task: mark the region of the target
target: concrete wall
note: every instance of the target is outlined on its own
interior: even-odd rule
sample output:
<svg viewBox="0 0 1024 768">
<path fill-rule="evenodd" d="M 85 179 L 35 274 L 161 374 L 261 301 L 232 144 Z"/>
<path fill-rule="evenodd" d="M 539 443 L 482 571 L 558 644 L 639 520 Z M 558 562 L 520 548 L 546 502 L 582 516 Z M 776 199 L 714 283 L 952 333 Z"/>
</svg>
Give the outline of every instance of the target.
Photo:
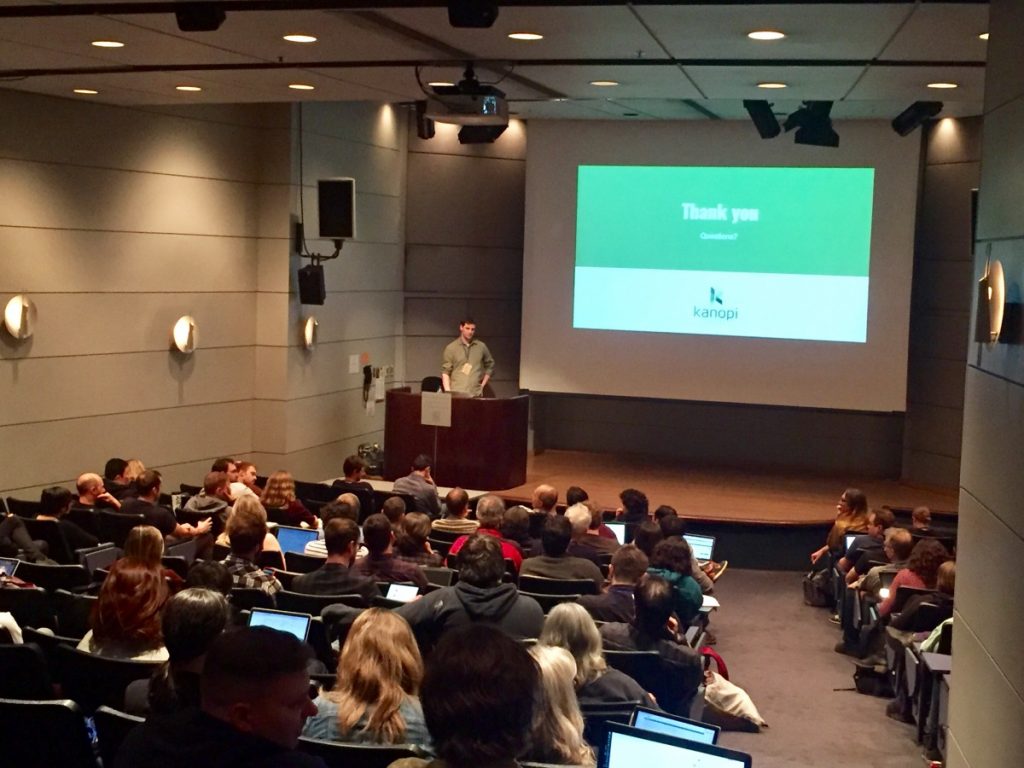
<svg viewBox="0 0 1024 768">
<path fill-rule="evenodd" d="M 994 768 L 1017 763 L 1024 748 L 1024 657 L 1019 648 L 1024 632 L 1024 584 L 1016 572 L 1024 558 L 1024 474 L 1020 455 L 1024 439 L 1024 352 L 1019 339 L 1013 344 L 982 345 L 972 342 L 968 353 L 963 432 L 957 589 L 954 624 L 948 765 L 954 768 Z M 1020 204 L 1024 191 L 1024 79 L 1016 42 L 1024 31 L 1024 6 L 1014 0 L 992 0 L 989 27 L 995 31 L 989 47 L 977 252 L 974 263 L 974 278 L 980 277 L 990 245 L 992 258 L 1001 260 L 1007 275 L 1007 301 L 1021 303 L 1024 283 L 1024 216 Z"/>
</svg>

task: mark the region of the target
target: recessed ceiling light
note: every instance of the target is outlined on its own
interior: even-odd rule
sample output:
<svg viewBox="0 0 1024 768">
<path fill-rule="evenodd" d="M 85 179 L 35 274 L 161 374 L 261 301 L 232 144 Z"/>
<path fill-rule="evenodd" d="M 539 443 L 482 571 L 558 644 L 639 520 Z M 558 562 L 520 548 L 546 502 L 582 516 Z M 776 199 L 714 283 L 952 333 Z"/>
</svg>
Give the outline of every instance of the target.
<svg viewBox="0 0 1024 768">
<path fill-rule="evenodd" d="M 551 99 L 552 102 L 563 102 L 568 101 L 568 97 L 556 97 Z"/>
<path fill-rule="evenodd" d="M 537 33 L 527 32 L 516 32 L 508 34 L 508 38 L 523 41 L 535 41 L 543 39 L 543 35 Z"/>
<path fill-rule="evenodd" d="M 747 34 L 748 38 L 761 41 L 772 41 L 782 39 L 786 37 L 785 33 L 775 30 L 756 30 Z"/>
<path fill-rule="evenodd" d="M 611 80 L 593 80 L 595 81 L 590 81 L 590 85 L 601 87 L 612 87 L 620 85 L 617 81 Z"/>
<path fill-rule="evenodd" d="M 90 44 L 95 47 L 106 48 L 121 48 L 125 45 L 123 42 L 111 40 L 95 40 Z"/>
<path fill-rule="evenodd" d="M 954 89 L 958 87 L 958 83 L 946 82 L 935 82 L 931 83 L 927 83 L 927 87 L 934 89 Z"/>
<path fill-rule="evenodd" d="M 77 88 L 72 90 L 75 94 L 84 95 L 97 95 L 98 91 L 93 89 L 81 88 Z"/>
<path fill-rule="evenodd" d="M 986 41 L 989 40 L 989 32 L 985 32 L 978 35 L 979 39 Z"/>
<path fill-rule="evenodd" d="M 203 90 L 201 86 L 187 85 L 179 85 L 174 87 L 176 90 L 184 92 L 199 92 Z"/>
<path fill-rule="evenodd" d="M 289 34 L 282 37 L 284 40 L 295 43 L 303 43 L 305 44 L 317 42 L 318 38 L 312 35 L 300 34 Z"/>
<path fill-rule="evenodd" d="M 308 91 L 316 89 L 313 85 L 300 83 L 293 83 L 287 86 L 291 89 Z"/>
<path fill-rule="evenodd" d="M 454 86 L 454 83 L 449 81 L 431 81 L 427 84 L 432 87 L 450 87 Z"/>
<path fill-rule="evenodd" d="M 778 82 L 762 82 L 757 84 L 757 88 L 768 89 L 782 89 L 788 87 L 786 83 Z"/>
</svg>

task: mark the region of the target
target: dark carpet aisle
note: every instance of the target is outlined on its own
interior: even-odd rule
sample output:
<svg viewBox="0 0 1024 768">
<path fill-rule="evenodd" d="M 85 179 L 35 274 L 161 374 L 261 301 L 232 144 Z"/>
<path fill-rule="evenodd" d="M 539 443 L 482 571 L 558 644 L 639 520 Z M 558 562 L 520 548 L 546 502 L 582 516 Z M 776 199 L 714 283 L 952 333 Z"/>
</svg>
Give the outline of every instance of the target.
<svg viewBox="0 0 1024 768">
<path fill-rule="evenodd" d="M 754 768 L 917 768 L 925 763 L 914 740 L 914 727 L 890 720 L 883 713 L 888 700 L 835 689 L 852 687 L 853 660 L 832 650 L 840 635 L 838 627 L 829 622 L 827 609 L 806 607 L 802 602 L 801 575 L 795 573 L 730 569 L 716 585 L 716 595 L 723 605 L 712 617 L 712 627 L 719 640 L 715 647 L 728 665 L 731 680 L 748 692 L 769 727 L 758 734 L 723 732 L 720 745 L 752 754 Z"/>
</svg>

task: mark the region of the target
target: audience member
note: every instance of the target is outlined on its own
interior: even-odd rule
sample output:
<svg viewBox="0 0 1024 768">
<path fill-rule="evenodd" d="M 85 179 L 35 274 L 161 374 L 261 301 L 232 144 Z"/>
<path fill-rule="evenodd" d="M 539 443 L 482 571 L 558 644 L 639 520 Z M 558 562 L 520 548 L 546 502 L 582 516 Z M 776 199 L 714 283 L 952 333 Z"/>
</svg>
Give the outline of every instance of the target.
<svg viewBox="0 0 1024 768">
<path fill-rule="evenodd" d="M 164 539 L 159 530 L 152 526 L 146 525 L 139 525 L 131 529 L 128 533 L 123 550 L 123 558 L 134 560 L 154 570 L 161 572 L 168 583 L 169 589 L 173 592 L 179 591 L 184 585 L 184 581 L 180 575 L 173 570 L 164 567 L 162 560 L 165 550 Z"/>
<path fill-rule="evenodd" d="M 654 521 L 660 525 L 663 519 L 667 517 L 678 518 L 678 513 L 676 509 L 669 505 L 660 505 L 655 511 L 653 517 Z M 665 534 L 666 536 L 673 535 L 682 535 L 680 534 Z"/>
<path fill-rule="evenodd" d="M 432 460 L 427 454 L 420 454 L 413 461 L 410 474 L 394 481 L 393 492 L 397 494 L 405 494 L 413 497 L 416 510 L 422 512 L 435 519 L 440 516 L 440 503 L 436 486 L 431 476 L 431 468 Z"/>
<path fill-rule="evenodd" d="M 531 511 L 522 505 L 516 505 L 504 511 L 500 528 L 500 532 L 503 539 L 513 543 L 518 547 L 524 559 L 537 556 L 542 554 L 541 539 L 531 536 Z"/>
<path fill-rule="evenodd" d="M 262 550 L 265 538 L 268 534 L 266 514 L 259 502 L 249 496 L 237 502 L 227 522 L 226 533 L 229 539 L 230 553 L 223 562 L 232 577 L 233 588 L 259 589 L 272 596 L 283 588 L 278 580 L 255 563 L 258 553 Z"/>
<path fill-rule="evenodd" d="M 932 516 L 931 511 L 927 506 L 917 506 L 912 511 L 912 528 L 916 530 L 928 530 L 931 526 L 931 520 Z"/>
<path fill-rule="evenodd" d="M 381 508 L 381 512 L 388 520 L 392 527 L 396 532 L 400 530 L 403 519 L 407 512 L 405 501 L 399 496 L 391 496 L 386 499 Z"/>
<path fill-rule="evenodd" d="M 566 504 L 568 508 L 578 503 L 582 503 L 589 500 L 589 495 L 583 488 L 574 485 L 569 487 L 566 492 Z"/>
<path fill-rule="evenodd" d="M 331 691 L 321 691 L 315 702 L 318 712 L 307 721 L 303 733 L 307 737 L 352 743 L 391 744 L 415 744 L 430 750 L 431 742 L 418 696 L 423 674 L 423 662 L 409 626 L 405 620 L 388 610 L 371 607 L 356 618 L 342 648 L 338 663 L 336 683 Z"/>
<path fill-rule="evenodd" d="M 0 557 L 23 558 L 30 562 L 46 564 L 57 564 L 46 555 L 47 546 L 45 542 L 32 539 L 22 519 L 15 514 L 0 518 Z"/>
<path fill-rule="evenodd" d="M 599 590 L 605 579 L 595 562 L 584 558 L 570 556 L 566 554 L 574 532 L 574 525 L 567 516 L 553 515 L 546 520 L 541 537 L 543 555 L 524 560 L 520 571 L 521 575 L 538 576 L 554 579 L 588 579 L 595 583 L 595 588 Z M 581 519 L 584 533 L 590 518 L 589 512 L 583 505 L 577 505 L 574 509 L 581 513 L 577 520 Z"/>
<path fill-rule="evenodd" d="M 186 588 L 195 588 L 208 589 L 229 597 L 233 584 L 232 575 L 223 563 L 210 560 L 204 561 L 196 561 L 189 570 L 185 582 Z"/>
<path fill-rule="evenodd" d="M 275 510 L 283 519 L 278 521 L 285 525 L 313 528 L 319 527 L 320 520 L 309 511 L 301 501 L 296 497 L 294 479 L 288 471 L 275 471 L 268 479 L 266 487 L 260 500 L 266 510 Z"/>
<path fill-rule="evenodd" d="M 836 507 L 837 512 L 836 517 L 827 537 L 825 545 L 811 553 L 811 563 L 817 565 L 824 555 L 831 553 L 836 557 L 840 554 L 845 543 L 844 538 L 847 532 L 860 532 L 864 530 L 867 522 L 868 504 L 865 494 L 857 488 L 847 488 L 843 493 Z M 832 563 L 825 563 L 824 567 L 829 567 Z"/>
<path fill-rule="evenodd" d="M 120 458 L 111 458 L 106 463 L 104 469 L 104 484 L 107 491 L 118 501 L 122 501 L 135 495 L 136 491 L 135 486 L 126 479 L 125 472 L 128 462 Z"/>
<path fill-rule="evenodd" d="M 655 547 L 651 557 L 648 573 L 662 578 L 672 585 L 675 600 L 674 610 L 679 621 L 685 628 L 698 616 L 703 603 L 703 595 L 699 586 L 693 577 L 692 549 L 685 540 L 677 537 L 673 537 L 659 542 Z"/>
<path fill-rule="evenodd" d="M 161 625 L 161 612 L 169 594 L 169 589 L 161 571 L 136 560 L 123 558 L 114 563 L 102 585 L 91 615 L 91 628 L 79 643 L 77 649 L 106 657 L 142 661 L 164 661 L 169 657 L 163 641 Z"/>
<path fill-rule="evenodd" d="M 322 759 L 294 751 L 306 719 L 317 711 L 309 695 L 309 680 L 307 671 L 308 647 L 289 634 L 263 627 L 245 627 L 226 632 L 213 641 L 207 653 L 200 681 L 200 707 L 187 709 L 163 717 L 152 716 L 128 735 L 118 754 L 116 768 L 183 768 L 221 768 L 228 766 L 259 768 L 326 768 Z"/>
<path fill-rule="evenodd" d="M 852 583 L 869 569 L 871 561 L 879 561 L 884 559 L 885 531 L 894 525 L 894 516 L 891 510 L 882 508 L 870 511 L 867 517 L 866 534 L 855 537 L 845 554 L 837 561 L 837 567 L 840 572 L 846 574 L 845 583 Z"/>
<path fill-rule="evenodd" d="M 211 466 L 211 472 L 224 472 L 228 477 L 229 483 L 237 482 L 238 476 L 237 462 L 233 458 L 227 457 L 223 457 L 215 460 Z"/>
<path fill-rule="evenodd" d="M 533 513 L 548 516 L 554 516 L 557 512 L 558 493 L 556 488 L 549 484 L 541 484 L 535 488 L 532 495 Z"/>
<path fill-rule="evenodd" d="M 497 537 L 477 532 L 467 539 L 458 556 L 459 581 L 453 586 L 438 589 L 395 610 L 409 622 L 422 648 L 431 649 L 445 631 L 477 622 L 491 624 L 514 638 L 537 638 L 543 623 L 543 613 L 538 603 L 531 598 L 520 595 L 514 584 L 502 582 L 505 566 L 501 545 Z"/>
<path fill-rule="evenodd" d="M 441 566 L 443 557 L 433 551 L 428 540 L 431 529 L 431 522 L 428 516 L 419 512 L 412 512 L 404 515 L 401 531 L 396 535 L 395 548 L 397 558 L 411 564 L 432 567 Z"/>
<path fill-rule="evenodd" d="M 340 518 L 351 520 L 354 524 L 358 522 L 359 515 L 358 500 L 353 494 L 346 493 L 339 496 L 335 501 L 326 504 L 319 510 L 322 523 L 321 532 L 325 530 L 327 524 L 331 519 Z M 327 557 L 327 552 L 325 539 L 321 537 L 307 543 L 304 549 L 304 554 L 317 557 Z M 357 548 L 357 557 L 366 556 L 365 548 Z M 355 500 L 355 506 L 353 505 L 351 500 Z"/>
<path fill-rule="evenodd" d="M 343 478 L 334 481 L 333 486 L 341 491 L 361 493 L 367 501 L 367 507 L 361 511 L 365 517 L 376 512 L 374 490 L 372 485 L 365 480 L 367 473 L 367 462 L 361 457 L 357 455 L 350 455 L 343 461 Z"/>
<path fill-rule="evenodd" d="M 614 554 L 609 569 L 609 586 L 599 595 L 582 595 L 578 603 L 596 620 L 607 622 L 631 622 L 634 617 L 634 590 L 649 566 L 649 561 L 646 555 L 634 545 L 625 545 Z"/>
<path fill-rule="evenodd" d="M 648 500 L 645 494 L 638 490 L 629 487 L 619 494 L 621 505 L 616 511 L 618 522 L 638 524 L 649 520 L 649 511 Z"/>
<path fill-rule="evenodd" d="M 582 766 L 595 766 L 594 750 L 587 745 L 583 738 L 584 723 L 573 685 L 578 670 L 573 656 L 563 648 L 549 645 L 535 644 L 529 651 L 539 667 L 540 677 L 530 741 L 530 748 L 524 756 L 525 760 L 550 764 Z"/>
<path fill-rule="evenodd" d="M 494 537 L 500 541 L 503 557 L 512 561 L 515 568 L 518 573 L 523 561 L 522 555 L 516 545 L 503 539 L 500 530 L 505 508 L 504 500 L 495 495 L 486 495 L 477 501 L 476 514 L 479 524 L 478 533 Z M 449 551 L 449 561 L 456 556 L 469 537 L 464 535 L 456 539 Z"/>
<path fill-rule="evenodd" d="M 228 515 L 229 508 L 234 502 L 227 473 L 223 472 L 211 471 L 204 478 L 203 487 L 199 494 L 194 495 L 187 500 L 182 508 L 184 512 L 195 514 L 206 514 L 220 519 L 218 530 L 222 531 Z"/>
<path fill-rule="evenodd" d="M 263 495 L 263 490 L 257 483 L 257 467 L 251 462 L 242 461 L 237 463 L 237 480 L 230 485 L 230 489 L 232 497 L 239 498 L 244 495 L 252 495 L 259 498 Z"/>
<path fill-rule="evenodd" d="M 575 688 L 579 704 L 597 704 L 635 701 L 650 706 L 653 699 L 635 680 L 624 673 L 608 666 L 604 657 L 601 636 L 592 616 L 579 603 L 564 603 L 554 606 L 546 618 L 539 640 L 541 644 L 563 648 L 573 656 L 576 664 Z"/>
<path fill-rule="evenodd" d="M 909 598 L 898 615 L 894 614 L 889 626 L 894 630 L 901 631 L 914 631 L 922 605 L 927 603 L 952 611 L 955 588 L 955 560 L 946 560 L 940 564 L 936 572 L 935 591 L 927 594 L 913 595 Z"/>
<path fill-rule="evenodd" d="M 200 705 L 200 677 L 209 645 L 225 630 L 230 614 L 229 605 L 224 595 L 210 589 L 189 588 L 171 597 L 164 608 L 161 621 L 163 637 L 169 658 L 150 679 L 135 681 L 128 686 L 125 695 L 125 711 L 142 716 L 153 714 L 162 715 Z"/>
<path fill-rule="evenodd" d="M 664 537 L 660 526 L 652 521 L 648 520 L 641 523 L 634 528 L 632 543 L 635 545 L 650 558 L 653 554 L 654 548 Z"/>
<path fill-rule="evenodd" d="M 662 538 L 678 537 L 682 537 L 686 534 L 687 528 L 687 524 L 685 519 L 678 516 L 673 508 L 663 505 L 659 510 L 667 509 L 671 510 L 672 514 L 663 514 L 660 518 L 656 517 L 655 521 L 661 530 Z"/>
<path fill-rule="evenodd" d="M 127 460 L 123 475 L 124 479 L 129 485 L 136 484 L 138 480 L 147 469 L 141 460 L 133 458 Z"/>
<path fill-rule="evenodd" d="M 903 528 L 891 527 L 886 531 L 883 552 L 888 564 L 876 566 L 868 571 L 856 586 L 865 593 L 873 597 L 878 597 L 882 585 L 881 580 L 881 573 L 897 573 L 906 566 L 914 546 L 914 540 L 910 531 Z"/>
<path fill-rule="evenodd" d="M 692 557 L 692 576 L 699 586 L 703 594 L 712 594 L 714 590 L 714 583 L 712 579 L 722 574 L 727 566 L 727 560 L 721 564 L 709 561 L 704 568 L 696 559 Z M 673 508 L 662 505 L 659 509 L 670 509 L 672 514 L 663 514 L 658 523 L 663 539 L 674 537 L 682 538 L 685 534 L 687 527 L 685 519 L 678 516 Z"/>
<path fill-rule="evenodd" d="M 84 473 L 76 480 L 76 489 L 78 496 L 75 506 L 89 509 L 104 508 L 120 509 L 121 502 L 106 490 L 103 478 L 95 473 Z"/>
<path fill-rule="evenodd" d="M 889 595 L 878 606 L 879 616 L 887 617 L 892 610 L 899 586 L 907 586 L 922 589 L 934 589 L 939 566 L 949 558 L 948 552 L 939 540 L 926 538 L 918 541 L 914 546 L 908 561 L 907 567 L 897 573 L 890 587 Z"/>
<path fill-rule="evenodd" d="M 259 500 L 255 496 L 247 495 L 238 500 L 228 513 L 228 522 L 237 510 L 246 515 L 260 517 L 266 522 L 266 512 Z M 268 530 L 264 537 L 260 552 L 273 552 L 278 553 L 280 560 L 279 567 L 284 567 L 284 557 L 279 543 L 276 537 Z M 224 530 L 215 540 L 218 545 L 230 547 L 231 543 L 227 523 Z"/>
<path fill-rule="evenodd" d="M 328 595 L 359 594 L 369 605 L 373 598 L 380 595 L 376 582 L 372 579 L 358 574 L 352 567 L 355 560 L 359 537 L 359 528 L 351 519 L 338 516 L 329 520 L 324 527 L 324 542 L 326 546 L 326 562 L 317 570 L 297 576 L 292 581 L 291 590 L 298 593 Z"/>
<path fill-rule="evenodd" d="M 604 522 L 604 511 L 594 500 L 585 499 L 580 503 L 584 503 L 591 512 L 593 519 L 590 528 L 590 533 L 596 533 L 599 537 L 610 540 L 609 544 L 613 544 L 616 549 L 619 545 L 617 537 L 612 529 L 607 526 Z"/>
<path fill-rule="evenodd" d="M 432 522 L 432 529 L 447 533 L 462 534 L 470 534 L 477 530 L 479 523 L 475 520 L 468 519 L 469 509 L 469 496 L 464 489 L 457 487 L 450 490 L 446 495 L 444 503 L 444 516 Z"/>
<path fill-rule="evenodd" d="M 401 560 L 394 555 L 393 547 L 396 537 L 389 521 L 383 514 L 378 513 L 367 518 L 363 526 L 363 536 L 368 552 L 367 556 L 357 560 L 354 567 L 356 573 L 384 582 L 411 582 L 421 588 L 426 587 L 428 583 L 424 574 L 417 566 Z"/>
<path fill-rule="evenodd" d="M 157 528 L 165 538 L 165 543 L 172 544 L 192 538 L 196 539 L 198 556 L 203 559 L 208 559 L 212 551 L 213 538 L 210 532 L 212 525 L 209 517 L 195 525 L 179 523 L 171 510 L 158 504 L 161 488 L 161 474 L 155 470 L 146 470 L 136 479 L 137 498 L 124 501 L 120 511 L 125 514 L 142 514 L 146 524 Z"/>
<path fill-rule="evenodd" d="M 567 508 L 565 515 L 572 523 L 572 540 L 568 549 L 568 555 L 588 559 L 598 565 L 608 562 L 608 557 L 618 549 L 619 545 L 613 534 L 612 538 L 602 537 L 599 533 L 602 522 L 600 509 L 595 505 L 588 503 L 580 503 Z"/>
<path fill-rule="evenodd" d="M 85 549 L 98 546 L 99 542 L 98 538 L 84 530 L 74 522 L 66 519 L 74 500 L 74 496 L 68 489 L 58 486 L 44 489 L 41 493 L 39 511 L 36 519 L 55 521 L 72 554 L 76 549 Z"/>
</svg>

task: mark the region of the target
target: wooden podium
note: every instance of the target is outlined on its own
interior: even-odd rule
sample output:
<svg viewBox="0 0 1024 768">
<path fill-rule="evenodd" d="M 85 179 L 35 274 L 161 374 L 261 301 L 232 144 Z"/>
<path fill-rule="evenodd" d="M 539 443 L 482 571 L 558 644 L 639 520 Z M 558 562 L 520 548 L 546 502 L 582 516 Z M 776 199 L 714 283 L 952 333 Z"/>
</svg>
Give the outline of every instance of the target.
<svg viewBox="0 0 1024 768">
<path fill-rule="evenodd" d="M 509 398 L 452 398 L 451 428 L 421 425 L 421 398 L 408 387 L 389 390 L 386 394 L 384 479 L 392 480 L 407 475 L 416 456 L 423 453 L 433 456 L 432 476 L 438 485 L 485 490 L 503 490 L 526 483 L 528 408 L 528 395 Z"/>
</svg>

